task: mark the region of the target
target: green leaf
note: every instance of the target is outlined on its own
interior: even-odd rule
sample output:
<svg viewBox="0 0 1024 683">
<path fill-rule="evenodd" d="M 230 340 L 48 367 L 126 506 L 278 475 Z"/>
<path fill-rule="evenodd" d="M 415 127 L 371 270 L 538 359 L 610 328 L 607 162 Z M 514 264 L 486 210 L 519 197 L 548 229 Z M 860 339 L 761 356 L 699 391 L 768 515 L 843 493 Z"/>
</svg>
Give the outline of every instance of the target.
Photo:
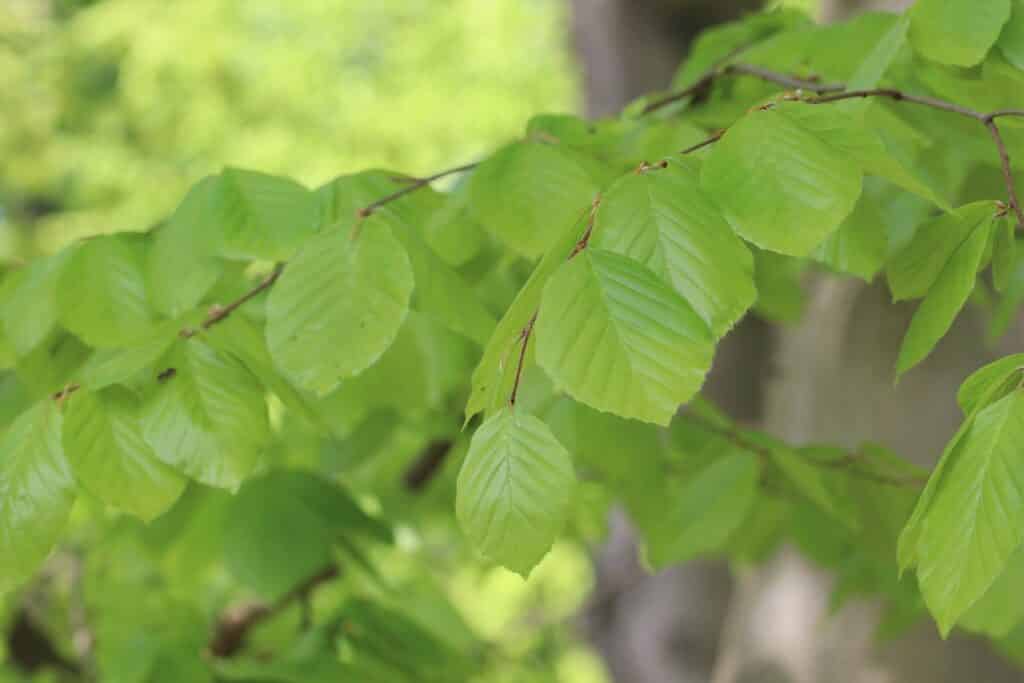
<svg viewBox="0 0 1024 683">
<path fill-rule="evenodd" d="M 507 407 L 483 423 L 474 435 L 457 481 L 456 515 L 464 531 L 482 555 L 526 577 L 552 546 L 568 515 L 571 492 L 575 479 L 570 457 L 545 424 L 536 418 Z"/>
<path fill-rule="evenodd" d="M 78 383 L 87 388 L 97 390 L 116 384 L 125 383 L 143 371 L 152 367 L 172 345 L 178 336 L 180 326 L 177 321 L 168 321 L 157 328 L 147 337 L 131 346 L 120 348 L 100 349 L 93 353 L 81 368 L 75 373 Z"/>
<path fill-rule="evenodd" d="M 988 221 L 994 216 L 995 208 L 991 201 L 982 201 L 959 207 L 954 214 L 945 214 L 920 226 L 915 233 L 912 240 L 893 257 L 887 266 L 887 277 L 895 301 L 923 297 L 935 285 L 944 269 L 957 251 L 977 229 L 981 223 Z"/>
<path fill-rule="evenodd" d="M 773 110 L 759 110 L 746 115 L 730 128 L 714 146 L 701 171 L 701 187 L 718 204 L 727 220 L 736 232 L 759 247 L 788 255 L 805 256 L 826 239 L 853 210 L 861 191 L 861 170 L 843 155 L 788 116 Z"/>
<path fill-rule="evenodd" d="M 902 343 L 897 362 L 897 374 L 903 374 L 926 357 L 952 325 L 957 315 L 966 302 L 975 285 L 977 272 L 984 254 L 989 232 L 987 226 L 977 228 L 952 255 L 912 318 L 911 323 Z"/>
<path fill-rule="evenodd" d="M 642 265 L 623 256 L 590 247 L 561 267 L 546 285 L 535 328 L 538 362 L 551 378 L 576 399 L 599 410 L 663 425 L 668 424 L 677 409 L 700 389 L 713 355 L 713 340 L 706 325 L 686 301 Z"/>
<path fill-rule="evenodd" d="M 733 448 L 726 453 L 721 454 L 679 485 L 670 487 L 662 503 L 662 515 L 659 523 L 644 526 L 645 554 L 653 569 L 659 569 L 722 549 L 728 540 L 744 520 L 756 499 L 760 471 L 756 455 Z"/>
<path fill-rule="evenodd" d="M 360 373 L 375 362 L 394 340 L 408 312 L 413 286 L 412 268 L 404 248 L 395 240 L 386 224 L 371 219 L 362 224 L 358 237 L 349 240 L 347 223 L 324 231 L 309 240 L 285 270 L 269 295 L 267 306 L 268 319 L 266 332 L 269 351 L 279 368 L 299 386 L 324 396 L 342 380 Z"/>
<path fill-rule="evenodd" d="M 223 218 L 223 255 L 228 258 L 279 261 L 288 260 L 314 232 L 318 222 L 318 205 L 314 194 L 297 183 L 287 178 L 227 167 L 220 175 L 219 199 Z"/>
<path fill-rule="evenodd" d="M 583 167 L 556 146 L 538 142 L 517 142 L 504 147 L 476 168 L 470 181 L 470 209 L 475 220 L 511 247 L 530 258 L 543 255 L 564 226 L 572 224 L 591 203 L 598 189 Z"/>
<path fill-rule="evenodd" d="M 783 476 L 799 494 L 844 525 L 847 529 L 856 530 L 859 522 L 830 487 L 825 468 L 814 462 L 815 454 L 808 449 L 796 450 L 780 445 L 769 448 L 772 463 L 780 470 Z"/>
<path fill-rule="evenodd" d="M 1005 217 L 995 221 L 993 225 L 994 237 L 992 264 L 993 283 L 997 292 L 1005 292 L 1012 280 L 1017 264 L 1015 230 L 1013 221 Z"/>
<path fill-rule="evenodd" d="M 486 419 L 502 408 L 509 399 L 514 378 L 516 365 L 515 354 L 522 332 L 538 309 L 544 288 L 550 278 L 563 263 L 571 252 L 573 245 L 585 231 L 586 217 L 575 224 L 562 230 L 555 243 L 534 269 L 527 281 L 519 291 L 489 338 L 480 361 L 472 374 L 470 396 L 465 407 L 465 424 L 477 413 L 484 411 Z"/>
<path fill-rule="evenodd" d="M 962 441 L 959 454 L 924 518 L 918 546 L 918 577 L 924 599 L 945 635 L 959 618 L 981 597 L 1004 570 L 1010 558 L 1024 540 L 1024 461 L 1019 446 L 1024 442 L 1024 391 L 1016 390 L 980 412 Z"/>
<path fill-rule="evenodd" d="M 75 494 L 73 478 L 61 446 L 61 416 L 52 400 L 43 400 L 19 416 L 0 439 L 0 594 L 4 593 L 29 577 L 45 559 L 64 528 Z"/>
<path fill-rule="evenodd" d="M 756 296 L 753 275 L 754 265 L 751 253 L 722 217 L 721 211 L 700 191 L 698 169 L 693 163 L 671 163 L 667 168 L 626 175 L 612 185 L 604 195 L 597 211 L 591 245 L 627 256 L 645 265 L 675 289 L 697 312 L 717 337 L 728 331 L 753 303 Z"/>
<path fill-rule="evenodd" d="M 866 52 L 862 62 L 856 71 L 846 83 L 847 90 L 875 89 L 882 80 L 894 60 L 906 43 L 909 25 L 909 19 L 905 16 L 897 18 L 893 18 L 892 26 L 870 50 Z"/>
<path fill-rule="evenodd" d="M 1024 377 L 1024 354 L 1014 354 L 1000 359 L 981 368 L 973 373 L 962 383 L 957 395 L 957 401 L 966 417 L 985 407 L 990 403 L 1001 398 L 1014 388 L 1013 383 L 1018 382 Z"/>
<path fill-rule="evenodd" d="M 164 359 L 167 368 L 174 370 L 157 387 L 144 406 L 142 416 L 143 436 L 159 459 L 191 478 L 210 486 L 235 489 L 261 465 L 269 439 L 269 428 L 263 387 L 240 361 L 209 346 L 202 339 L 194 338 L 178 343 Z"/>
<path fill-rule="evenodd" d="M 228 568 L 242 583 L 270 600 L 278 599 L 295 589 L 308 579 L 331 566 L 333 559 L 332 547 L 344 536 L 358 537 L 368 534 L 381 540 L 389 540 L 389 532 L 363 513 L 345 491 L 335 483 L 316 474 L 292 470 L 275 470 L 247 482 L 232 500 L 225 519 L 224 542 L 225 561 Z"/>
<path fill-rule="evenodd" d="M 1013 0 L 1010 18 L 1003 30 L 997 44 L 1005 58 L 1018 69 L 1024 70 L 1024 0 Z"/>
<path fill-rule="evenodd" d="M 225 214 L 222 200 L 224 183 L 221 176 L 207 176 L 192 187 L 168 221 L 154 231 L 146 265 L 147 283 L 154 308 L 165 316 L 177 316 L 197 306 L 216 283 L 224 269 L 224 264 L 219 257 L 223 249 L 225 237 Z"/>
<path fill-rule="evenodd" d="M 786 256 L 768 251 L 757 249 L 755 253 L 755 279 L 758 295 L 755 307 L 757 314 L 773 322 L 792 323 L 800 320 L 807 302 L 807 296 L 802 283 L 807 264 L 804 260 Z"/>
<path fill-rule="evenodd" d="M 54 328 L 58 318 L 57 295 L 59 278 L 71 255 L 71 250 L 63 250 L 55 255 L 35 260 L 24 268 L 8 275 L 0 289 L 0 324 L 5 337 L 18 357 L 26 355 L 44 341 Z"/>
<path fill-rule="evenodd" d="M 131 345 L 151 332 L 154 316 L 147 300 L 143 237 L 136 235 L 121 234 L 92 238 L 78 246 L 60 277 L 57 295 L 61 324 L 92 347 L 102 348 Z"/>
<path fill-rule="evenodd" d="M 885 262 L 888 245 L 886 226 L 875 200 L 864 193 L 852 213 L 843 221 L 838 230 L 827 238 L 813 255 L 815 259 L 840 272 L 852 274 L 868 282 L 872 280 Z"/>
<path fill-rule="evenodd" d="M 137 398 L 123 388 L 115 387 L 99 392 L 80 390 L 70 398 L 63 426 L 63 446 L 76 478 L 87 491 L 113 506 L 149 521 L 164 513 L 182 495 L 186 483 L 184 478 L 158 459 L 142 437 Z"/>
<path fill-rule="evenodd" d="M 987 0 L 980 2 L 973 0 L 919 0 L 910 12 L 911 22 L 910 37 L 916 51 L 927 58 L 945 64 L 964 67 L 971 67 L 981 62 L 998 38 L 1003 27 L 1010 17 L 1010 0 Z"/>
<path fill-rule="evenodd" d="M 1017 550 L 1008 562 L 1005 570 L 991 585 L 984 595 L 965 613 L 960 621 L 961 626 L 971 631 L 984 634 L 996 639 L 1006 637 L 1016 626 L 1024 621 L 1024 602 L 1019 591 L 1024 582 L 1024 547 Z"/>
</svg>

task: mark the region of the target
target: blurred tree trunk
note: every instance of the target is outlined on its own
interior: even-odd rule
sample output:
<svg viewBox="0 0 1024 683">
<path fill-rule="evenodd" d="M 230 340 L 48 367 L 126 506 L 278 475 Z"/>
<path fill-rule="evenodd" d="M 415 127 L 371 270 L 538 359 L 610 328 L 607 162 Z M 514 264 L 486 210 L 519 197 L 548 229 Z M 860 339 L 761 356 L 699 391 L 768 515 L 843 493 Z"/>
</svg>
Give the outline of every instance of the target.
<svg viewBox="0 0 1024 683">
<path fill-rule="evenodd" d="M 850 604 L 836 615 L 828 615 L 829 577 L 788 549 L 762 569 L 732 580 L 722 563 L 696 562 L 649 577 L 636 562 L 635 537 L 623 515 L 615 514 L 609 541 L 596 558 L 597 584 L 585 618 L 588 633 L 603 656 L 615 681 L 626 683 L 935 683 L 973 681 L 1000 683 L 1021 680 L 1020 673 L 1005 665 L 983 642 L 957 636 L 944 644 L 927 624 L 898 642 L 876 648 L 873 638 L 879 606 L 866 601 Z M 954 392 L 966 374 L 996 355 L 983 349 L 981 323 L 967 312 L 929 360 L 894 387 L 892 377 L 896 354 L 911 311 L 891 304 L 883 287 L 823 278 L 808 285 L 810 304 L 802 323 L 780 331 L 748 318 L 723 340 L 705 392 L 737 419 L 764 424 L 770 431 L 795 442 L 818 440 L 853 445 L 864 440 L 880 441 L 923 464 L 930 465 L 960 420 Z M 609 115 L 640 93 L 665 87 L 693 37 L 707 26 L 733 17 L 759 3 L 737 0 L 571 0 L 575 46 L 585 72 L 585 108 L 589 116 Z M 825 0 L 822 10 L 824 20 L 835 20 L 864 9 L 905 8 L 912 0 Z M 1015 344 L 1024 338 L 1024 329 L 1017 329 Z"/>
</svg>

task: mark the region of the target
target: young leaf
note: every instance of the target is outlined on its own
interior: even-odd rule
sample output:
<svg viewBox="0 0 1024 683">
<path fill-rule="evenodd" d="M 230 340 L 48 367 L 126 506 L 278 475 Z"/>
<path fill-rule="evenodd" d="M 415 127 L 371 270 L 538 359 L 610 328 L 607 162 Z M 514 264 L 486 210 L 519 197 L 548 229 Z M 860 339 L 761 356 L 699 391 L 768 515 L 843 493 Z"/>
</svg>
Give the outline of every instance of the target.
<svg viewBox="0 0 1024 683">
<path fill-rule="evenodd" d="M 413 287 L 413 273 L 406 251 L 395 239 L 387 225 L 379 221 L 366 220 L 355 239 L 349 239 L 347 223 L 323 231 L 309 240 L 288 266 L 270 293 L 267 305 L 267 336 L 268 348 L 278 367 L 298 385 L 320 395 L 328 393 L 342 380 L 360 373 L 375 362 L 393 341 L 408 311 Z"/>
<path fill-rule="evenodd" d="M 899 251 L 890 261 L 887 267 L 887 278 L 895 301 L 924 297 L 935 283 L 955 252 L 982 223 L 991 219 L 995 211 L 992 201 L 982 201 L 959 207 L 955 213 L 943 215 L 920 226 L 914 234 L 912 241 Z"/>
<path fill-rule="evenodd" d="M 995 638 L 1004 638 L 1020 623 L 1024 622 L 1024 601 L 1019 592 L 1020 588 L 1024 583 L 1024 548 L 1019 548 L 1008 562 L 1006 568 L 992 584 L 986 592 L 963 616 L 959 624 L 963 628 Z"/>
<path fill-rule="evenodd" d="M 155 319 L 147 299 L 142 238 L 137 235 L 122 234 L 97 237 L 87 240 L 76 249 L 60 277 L 57 295 L 61 321 L 66 328 L 91 346 L 101 348 L 131 345 L 149 333 Z"/>
<path fill-rule="evenodd" d="M 151 448 L 142 437 L 137 398 L 122 387 L 113 387 L 100 392 L 80 390 L 69 399 L 63 426 L 63 446 L 76 478 L 86 490 L 114 507 L 149 521 L 162 514 L 180 497 L 185 487 L 185 478 L 157 459 Z"/>
<path fill-rule="evenodd" d="M 470 210 L 475 220 L 513 248 L 530 258 L 542 256 L 552 244 L 562 227 L 574 223 L 582 208 L 589 205 L 598 189 L 583 167 L 556 146 L 539 142 L 515 142 L 501 149 L 476 169 L 470 181 Z"/>
<path fill-rule="evenodd" d="M 143 437 L 158 458 L 187 476 L 209 486 L 235 489 L 262 463 L 269 438 L 269 429 L 263 388 L 252 374 L 235 358 L 217 351 L 200 339 L 194 338 L 180 342 L 165 358 L 166 367 L 175 371 L 167 374 L 143 407 L 142 418 Z"/>
<path fill-rule="evenodd" d="M 962 383 L 957 395 L 957 401 L 966 417 L 985 407 L 990 403 L 1000 399 L 1015 387 L 1014 383 L 1024 378 L 1024 354 L 1013 354 L 986 365 L 973 373 Z"/>
<path fill-rule="evenodd" d="M 154 308 L 162 314 L 173 317 L 184 313 L 197 305 L 216 283 L 225 266 L 220 258 L 225 238 L 225 214 L 222 199 L 224 181 L 221 176 L 207 176 L 192 187 L 168 221 L 153 232 L 153 238 L 146 265 L 148 289 Z"/>
<path fill-rule="evenodd" d="M 847 89 L 852 90 L 870 89 L 877 87 L 893 62 L 906 43 L 909 25 L 909 19 L 905 16 L 892 18 L 892 26 L 882 37 L 867 53 L 857 70 L 846 83 Z"/>
<path fill-rule="evenodd" d="M 977 273 L 984 253 L 989 231 L 983 226 L 974 231 L 952 255 L 916 312 L 901 346 L 897 362 L 897 374 L 903 374 L 926 357 L 949 329 L 974 288 Z"/>
<path fill-rule="evenodd" d="M 47 399 L 40 402 L 19 416 L 0 439 L 0 594 L 5 593 L 32 574 L 45 559 L 63 529 L 75 496 L 73 477 L 61 446 L 61 415 L 53 401 Z"/>
<path fill-rule="evenodd" d="M 861 172 L 858 166 L 789 117 L 772 110 L 751 112 L 734 124 L 714 147 L 701 172 L 701 187 L 719 206 L 723 214 L 736 232 L 759 247 L 794 256 L 806 256 L 840 225 L 853 209 L 861 191 Z"/>
<path fill-rule="evenodd" d="M 24 268 L 9 275 L 0 288 L 0 327 L 16 356 L 25 356 L 45 340 L 55 327 L 58 317 L 57 295 L 59 278 L 71 255 L 71 250 L 64 250 L 55 255 L 35 260 Z"/>
<path fill-rule="evenodd" d="M 313 234 L 318 222 L 318 205 L 314 194 L 294 181 L 287 178 L 227 167 L 220 175 L 219 199 L 223 218 L 223 253 L 227 258 L 278 261 L 289 259 L 303 242 Z"/>
<path fill-rule="evenodd" d="M 961 452 L 926 515 L 918 544 L 918 577 L 923 596 L 943 633 L 947 634 L 959 618 L 984 594 L 1003 571 L 1010 557 L 1024 541 L 1024 461 L 1019 446 L 1024 442 L 1024 391 L 1016 390 L 980 412 L 960 444 Z"/>
<path fill-rule="evenodd" d="M 753 303 L 756 296 L 753 277 L 754 263 L 750 251 L 734 233 L 717 208 L 700 190 L 698 169 L 693 163 L 670 163 L 667 168 L 627 174 L 609 188 L 598 207 L 591 245 L 627 256 L 645 265 L 675 289 L 697 312 L 717 337 L 728 331 Z"/>
<path fill-rule="evenodd" d="M 713 341 L 707 326 L 685 300 L 644 266 L 623 256 L 590 247 L 561 267 L 546 285 L 536 325 L 538 363 L 557 384 L 561 384 L 572 397 L 599 410 L 663 425 L 668 424 L 677 409 L 700 389 L 713 355 Z"/>
<path fill-rule="evenodd" d="M 997 39 L 1010 16 L 1010 0 L 986 0 L 982 3 L 975 0 L 919 0 L 910 12 L 911 22 L 910 37 L 916 51 L 927 58 L 945 64 L 963 67 L 971 67 L 981 62 Z"/>
<path fill-rule="evenodd" d="M 575 480 L 570 457 L 545 424 L 536 418 L 506 407 L 481 425 L 474 435 L 457 481 L 456 514 L 465 533 L 484 556 L 526 577 L 551 547 L 567 517 L 572 487 Z"/>
</svg>

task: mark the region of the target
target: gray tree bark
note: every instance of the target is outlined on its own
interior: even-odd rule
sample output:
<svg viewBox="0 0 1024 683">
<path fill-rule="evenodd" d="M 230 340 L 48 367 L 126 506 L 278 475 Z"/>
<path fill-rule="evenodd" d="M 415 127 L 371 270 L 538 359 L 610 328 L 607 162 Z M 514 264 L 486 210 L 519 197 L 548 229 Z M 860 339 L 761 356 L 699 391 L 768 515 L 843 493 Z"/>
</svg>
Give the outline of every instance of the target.
<svg viewBox="0 0 1024 683">
<path fill-rule="evenodd" d="M 615 681 L 633 683 L 859 683 L 1021 681 L 1021 675 L 992 654 L 985 642 L 959 637 L 944 643 L 927 624 L 898 642 L 878 648 L 872 638 L 880 609 L 870 601 L 855 602 L 831 617 L 827 612 L 830 578 L 787 549 L 764 568 L 733 579 L 719 562 L 696 562 L 648 577 L 636 561 L 635 537 L 623 515 L 614 514 L 609 541 L 595 559 L 597 584 L 584 620 Z M 911 310 L 890 304 L 884 288 L 823 278 L 809 285 L 810 305 L 803 321 L 793 329 L 777 330 L 748 318 L 722 342 L 705 392 L 731 414 L 747 422 L 761 422 L 770 431 L 795 442 L 820 441 L 851 445 L 867 439 L 881 442 L 925 465 L 931 463 L 961 419 L 953 397 L 964 376 L 997 354 L 984 350 L 979 319 L 968 312 L 927 362 L 893 387 L 896 354 Z M 760 3 L 744 0 L 571 0 L 574 42 L 585 72 L 585 109 L 591 117 L 613 113 L 635 96 L 665 86 L 694 35 L 707 26 L 728 19 Z M 821 17 L 830 21 L 864 9 L 903 8 L 912 0 L 825 0 Z M 1018 348 L 1024 329 L 1019 329 L 1011 343 Z"/>
</svg>

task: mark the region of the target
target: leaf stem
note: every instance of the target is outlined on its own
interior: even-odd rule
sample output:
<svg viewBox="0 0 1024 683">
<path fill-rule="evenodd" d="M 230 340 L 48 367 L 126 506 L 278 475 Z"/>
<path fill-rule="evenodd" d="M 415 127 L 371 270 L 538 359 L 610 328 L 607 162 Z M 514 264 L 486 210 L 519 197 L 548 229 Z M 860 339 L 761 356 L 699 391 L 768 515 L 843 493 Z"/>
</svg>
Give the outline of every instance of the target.
<svg viewBox="0 0 1024 683">
<path fill-rule="evenodd" d="M 389 203 L 447 176 L 472 170 L 478 166 L 480 162 L 476 162 L 444 170 L 423 178 L 413 179 L 406 186 L 379 199 L 357 210 L 357 218 L 364 219 L 370 216 L 379 208 Z"/>
</svg>

